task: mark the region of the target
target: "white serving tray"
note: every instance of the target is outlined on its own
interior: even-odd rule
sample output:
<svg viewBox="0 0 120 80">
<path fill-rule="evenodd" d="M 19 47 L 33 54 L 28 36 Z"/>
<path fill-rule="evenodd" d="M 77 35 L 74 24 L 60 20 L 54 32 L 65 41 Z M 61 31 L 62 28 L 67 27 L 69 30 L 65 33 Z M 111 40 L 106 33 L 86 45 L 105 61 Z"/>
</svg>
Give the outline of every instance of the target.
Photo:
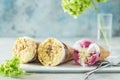
<svg viewBox="0 0 120 80">
<path fill-rule="evenodd" d="M 20 65 L 22 69 L 23 69 L 27 72 L 43 72 L 52 73 L 56 72 L 61 73 L 80 73 L 89 71 L 96 68 L 96 66 L 87 67 L 83 67 L 79 65 L 77 65 L 73 62 L 75 61 L 71 61 L 67 63 L 66 63 L 53 67 L 48 67 L 44 66 L 39 63 L 32 64 L 34 63 L 26 64 L 22 64 Z M 120 65 L 118 66 L 113 66 L 104 68 L 97 71 L 98 72 L 120 72 Z"/>
</svg>

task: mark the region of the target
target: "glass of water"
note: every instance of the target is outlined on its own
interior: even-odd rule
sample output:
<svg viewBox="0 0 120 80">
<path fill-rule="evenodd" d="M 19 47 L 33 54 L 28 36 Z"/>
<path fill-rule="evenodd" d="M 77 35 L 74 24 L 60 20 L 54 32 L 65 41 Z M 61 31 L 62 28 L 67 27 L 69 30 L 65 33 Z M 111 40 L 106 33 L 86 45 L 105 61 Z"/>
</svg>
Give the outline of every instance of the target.
<svg viewBox="0 0 120 80">
<path fill-rule="evenodd" d="M 100 13 L 100 15 L 99 13 L 97 17 L 98 21 L 98 29 L 97 40 L 99 44 L 103 46 L 103 47 L 107 49 L 111 52 L 111 46 L 112 32 L 112 14 L 108 13 Z"/>
</svg>

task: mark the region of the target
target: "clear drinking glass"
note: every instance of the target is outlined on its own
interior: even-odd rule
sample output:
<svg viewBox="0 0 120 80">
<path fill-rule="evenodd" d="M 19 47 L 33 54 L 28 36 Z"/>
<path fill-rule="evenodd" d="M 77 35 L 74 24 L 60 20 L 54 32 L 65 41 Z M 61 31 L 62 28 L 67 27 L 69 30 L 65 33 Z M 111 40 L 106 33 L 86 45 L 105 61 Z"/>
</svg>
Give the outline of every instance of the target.
<svg viewBox="0 0 120 80">
<path fill-rule="evenodd" d="M 112 14 L 108 13 L 100 13 L 100 15 L 99 13 L 97 17 L 98 21 L 98 29 L 97 40 L 99 44 L 103 46 L 103 47 L 107 49 L 111 52 L 111 46 L 112 32 Z"/>
</svg>

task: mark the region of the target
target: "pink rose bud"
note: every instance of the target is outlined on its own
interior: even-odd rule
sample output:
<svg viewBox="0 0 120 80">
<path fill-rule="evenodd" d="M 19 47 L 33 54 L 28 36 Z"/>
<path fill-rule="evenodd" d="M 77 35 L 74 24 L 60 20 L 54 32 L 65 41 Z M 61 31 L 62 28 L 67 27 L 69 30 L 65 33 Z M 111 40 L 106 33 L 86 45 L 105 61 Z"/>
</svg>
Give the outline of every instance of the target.
<svg viewBox="0 0 120 80">
<path fill-rule="evenodd" d="M 74 50 L 74 52 L 73 56 L 76 63 L 81 65 L 84 66 L 86 65 L 89 66 L 94 64 L 99 60 L 100 50 L 98 45 L 90 40 L 84 39 L 82 40 L 80 40 L 76 42 L 73 46 Z"/>
</svg>

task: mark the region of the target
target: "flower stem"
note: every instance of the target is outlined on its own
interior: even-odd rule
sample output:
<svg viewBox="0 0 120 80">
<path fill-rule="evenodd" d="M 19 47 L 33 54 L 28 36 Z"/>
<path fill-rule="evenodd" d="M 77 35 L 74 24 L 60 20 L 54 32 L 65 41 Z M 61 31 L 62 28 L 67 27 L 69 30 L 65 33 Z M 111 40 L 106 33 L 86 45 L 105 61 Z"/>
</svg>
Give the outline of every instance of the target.
<svg viewBox="0 0 120 80">
<path fill-rule="evenodd" d="M 102 24 L 102 20 L 100 18 L 100 30 L 108 46 L 109 46 L 110 42 L 105 32 L 105 30 Z M 91 0 L 95 10 L 98 15 L 99 13 L 99 11 L 95 4 L 93 0 Z"/>
</svg>

